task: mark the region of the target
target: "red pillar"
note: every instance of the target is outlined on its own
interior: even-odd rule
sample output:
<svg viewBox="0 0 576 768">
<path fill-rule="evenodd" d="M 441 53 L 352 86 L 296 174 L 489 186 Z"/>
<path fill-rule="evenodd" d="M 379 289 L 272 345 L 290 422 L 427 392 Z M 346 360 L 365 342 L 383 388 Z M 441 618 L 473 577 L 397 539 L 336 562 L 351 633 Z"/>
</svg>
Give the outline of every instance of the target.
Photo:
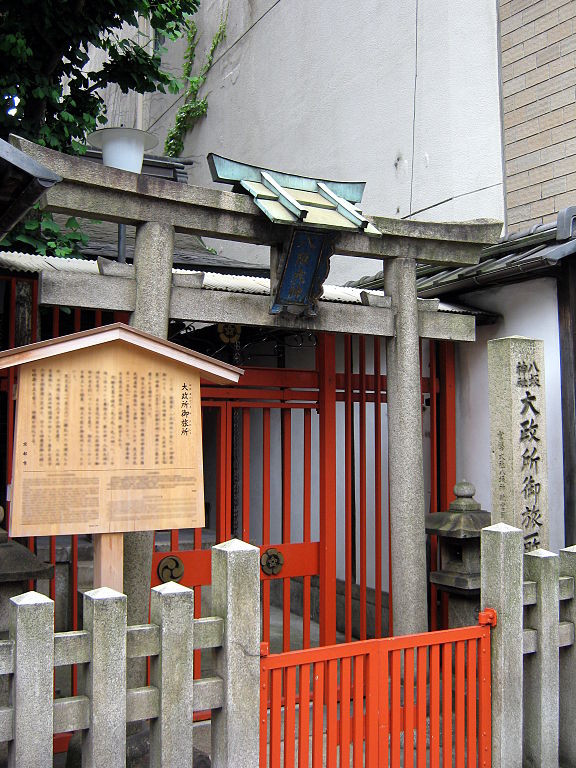
<svg viewBox="0 0 576 768">
<path fill-rule="evenodd" d="M 453 490 L 456 480 L 456 410 L 455 387 L 455 346 L 453 342 L 439 342 L 439 358 L 438 373 L 440 381 L 439 406 L 439 426 L 438 443 L 439 465 L 439 507 L 441 511 L 446 511 L 451 501 L 455 498 Z"/>
<path fill-rule="evenodd" d="M 320 334 L 318 341 L 316 364 L 319 378 L 319 437 L 320 459 L 320 639 L 320 645 L 334 644 L 336 640 L 336 386 L 335 363 L 335 338 L 333 334 Z"/>
</svg>

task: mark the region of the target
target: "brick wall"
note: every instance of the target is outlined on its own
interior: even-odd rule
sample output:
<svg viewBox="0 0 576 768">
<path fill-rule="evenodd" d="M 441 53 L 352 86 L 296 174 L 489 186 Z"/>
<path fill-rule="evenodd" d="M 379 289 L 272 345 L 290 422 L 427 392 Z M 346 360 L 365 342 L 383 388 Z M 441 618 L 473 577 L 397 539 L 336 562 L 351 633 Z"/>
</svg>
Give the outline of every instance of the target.
<svg viewBox="0 0 576 768">
<path fill-rule="evenodd" d="M 555 219 L 556 212 L 576 202 L 576 0 L 500 0 L 501 59 L 503 90 L 504 145 L 506 169 L 508 224 L 511 232 L 534 224 Z"/>
</svg>

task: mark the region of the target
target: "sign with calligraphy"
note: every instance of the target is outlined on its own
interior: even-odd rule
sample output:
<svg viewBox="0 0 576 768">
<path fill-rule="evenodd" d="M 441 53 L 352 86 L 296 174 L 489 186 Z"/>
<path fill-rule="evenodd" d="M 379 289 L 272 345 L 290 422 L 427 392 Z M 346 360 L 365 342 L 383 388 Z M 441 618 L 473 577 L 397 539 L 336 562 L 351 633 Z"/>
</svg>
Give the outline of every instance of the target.
<svg viewBox="0 0 576 768">
<path fill-rule="evenodd" d="M 220 383 L 238 380 L 239 370 L 121 325 L 121 337 L 102 343 L 106 330 L 75 335 L 1 354 L 0 363 L 28 350 L 29 361 L 19 365 L 17 411 L 9 533 L 14 536 L 118 532 L 204 526 L 204 507 L 200 397 L 200 375 Z"/>
<path fill-rule="evenodd" d="M 488 352 L 492 469 L 492 522 L 504 521 L 523 530 L 525 551 L 549 546 L 548 494 L 543 341 L 521 337 L 511 337 L 488 341 Z"/>
</svg>

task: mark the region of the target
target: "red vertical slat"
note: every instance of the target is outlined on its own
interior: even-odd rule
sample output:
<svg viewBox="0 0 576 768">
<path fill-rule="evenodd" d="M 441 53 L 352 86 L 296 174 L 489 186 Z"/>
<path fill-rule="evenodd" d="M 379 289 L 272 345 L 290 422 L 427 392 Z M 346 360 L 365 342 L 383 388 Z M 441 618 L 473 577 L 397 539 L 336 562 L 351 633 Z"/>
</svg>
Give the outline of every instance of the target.
<svg viewBox="0 0 576 768">
<path fill-rule="evenodd" d="M 202 614 L 202 590 L 201 586 L 196 586 L 194 589 L 194 618 L 200 618 Z M 194 650 L 194 678 L 201 678 L 201 650 Z M 202 547 L 202 528 L 194 528 L 194 550 L 200 550 Z"/>
<path fill-rule="evenodd" d="M 451 768 L 453 756 L 452 735 L 452 649 L 451 643 L 444 643 L 442 649 L 442 740 L 443 768 Z"/>
<path fill-rule="evenodd" d="M 379 706 L 378 693 L 378 668 L 379 660 L 378 645 L 372 644 L 369 652 L 366 657 L 365 696 L 365 764 L 366 768 L 379 768 L 378 763 L 378 710 Z"/>
<path fill-rule="evenodd" d="M 72 630 L 78 630 L 78 536 L 74 534 L 71 538 L 72 550 L 72 562 L 71 566 L 72 574 Z M 72 692 L 74 696 L 77 695 L 77 665 L 72 665 Z"/>
<path fill-rule="evenodd" d="M 400 740 L 402 728 L 401 713 L 401 650 L 393 650 L 390 655 L 391 692 L 390 699 L 391 716 L 390 719 L 390 760 L 391 766 L 400 766 Z"/>
<path fill-rule="evenodd" d="M 7 484 L 11 484 L 12 480 L 13 460 L 14 424 L 15 413 L 14 408 L 14 402 L 16 378 L 16 368 L 10 367 L 8 371 L 7 414 L 7 443 L 6 448 L 7 452 L 6 456 L 7 462 Z M 8 348 L 11 349 L 15 347 L 15 320 L 16 298 L 16 278 L 10 278 L 10 304 L 8 328 Z M 6 507 L 5 524 L 8 531 L 9 529 L 10 507 L 10 502 L 7 502 Z"/>
<path fill-rule="evenodd" d="M 353 578 L 352 567 L 352 501 L 353 441 L 353 411 L 352 388 L 352 339 L 350 335 L 346 335 L 345 340 L 345 640 L 349 643 L 352 639 L 352 582 Z"/>
<path fill-rule="evenodd" d="M 333 334 L 324 333 L 319 336 L 317 351 L 317 366 L 319 382 L 320 476 L 320 589 L 320 645 L 334 644 L 336 640 L 336 486 L 336 386 L 335 363 L 335 339 Z"/>
<path fill-rule="evenodd" d="M 453 342 L 439 342 L 439 375 L 441 383 L 439 395 L 439 419 L 440 429 L 438 437 L 438 457 L 440 473 L 439 500 L 441 510 L 446 510 L 454 497 L 453 489 L 456 482 L 456 418 L 455 395 L 455 348 Z"/>
<path fill-rule="evenodd" d="M 430 702 L 429 706 L 430 728 L 430 768 L 440 768 L 440 646 L 436 644 L 430 647 Z"/>
<path fill-rule="evenodd" d="M 453 489 L 456 482 L 456 449 L 455 358 L 455 346 L 453 342 L 443 341 L 438 343 L 439 355 L 438 370 L 440 385 L 438 409 L 439 413 L 438 455 L 439 467 L 439 502 L 441 510 L 447 510 L 454 497 Z M 442 591 L 441 595 L 442 617 L 443 626 L 448 628 L 448 593 Z"/>
<path fill-rule="evenodd" d="M 269 764 L 270 768 L 280 768 L 281 762 L 281 728 L 282 706 L 282 669 L 272 669 L 271 674 L 270 711 L 270 747 L 269 745 L 270 759 Z"/>
<path fill-rule="evenodd" d="M 477 713 L 476 709 L 477 683 L 477 640 L 467 640 L 467 694 L 466 698 L 467 710 L 467 766 L 476 766 L 477 748 L 477 728 L 476 721 Z"/>
<path fill-rule="evenodd" d="M 38 317 L 38 280 L 34 280 L 32 283 L 32 306 L 31 329 L 31 337 L 33 343 L 39 340 Z"/>
<path fill-rule="evenodd" d="M 479 661 L 478 666 L 479 688 L 479 722 L 478 755 L 479 768 L 491 768 L 491 681 L 490 658 L 490 629 L 485 627 L 484 632 L 479 641 Z"/>
<path fill-rule="evenodd" d="M 311 541 L 311 411 L 308 409 L 304 409 L 304 442 L 303 465 L 303 538 L 305 542 Z M 303 581 L 303 609 L 302 614 L 303 648 L 310 648 L 311 601 L 311 576 L 304 576 Z"/>
<path fill-rule="evenodd" d="M 327 730 L 326 737 L 326 764 L 336 768 L 337 760 L 338 730 L 338 720 L 337 716 L 338 698 L 338 660 L 333 658 L 327 661 L 327 687 L 326 694 L 327 698 L 326 725 Z"/>
<path fill-rule="evenodd" d="M 301 665 L 300 669 L 299 684 L 299 717 L 298 740 L 298 768 L 308 768 L 309 764 L 309 744 L 310 722 L 310 665 L 306 663 Z"/>
<path fill-rule="evenodd" d="M 50 562 L 54 568 L 54 574 L 51 580 L 50 579 L 49 595 L 52 600 L 56 600 L 56 537 L 51 535 L 50 540 Z"/>
<path fill-rule="evenodd" d="M 364 655 L 357 655 L 354 659 L 353 694 L 353 764 L 354 768 L 362 768 L 363 764 L 364 746 L 364 661 Z"/>
<path fill-rule="evenodd" d="M 436 358 L 436 343 L 430 339 L 429 344 L 430 368 L 430 486 L 431 490 L 430 509 L 432 513 L 438 511 L 438 468 L 437 453 L 438 449 L 437 434 L 437 381 Z M 431 601 L 430 622 L 430 628 L 433 632 L 438 629 L 438 620 L 437 609 L 438 593 L 436 585 L 431 583 L 430 588 Z M 436 536 L 430 536 L 430 571 L 435 571 L 437 567 L 438 553 L 438 544 Z"/>
<path fill-rule="evenodd" d="M 296 667 L 291 666 L 286 669 L 285 679 L 284 706 L 284 766 L 294 767 L 295 749 L 296 708 Z"/>
<path fill-rule="evenodd" d="M 242 426 L 242 539 L 246 542 L 250 542 L 250 410 L 246 407 L 243 411 Z"/>
<path fill-rule="evenodd" d="M 367 487 L 366 468 L 366 367 L 365 336 L 359 336 L 359 367 L 360 381 L 359 404 L 359 419 L 360 465 L 359 469 L 360 475 L 359 489 L 360 501 L 360 518 L 359 522 L 360 530 L 360 566 L 359 570 L 360 580 L 360 639 L 366 639 L 366 606 L 367 600 L 366 565 L 366 500 Z"/>
<path fill-rule="evenodd" d="M 389 689 L 389 654 L 385 643 L 380 643 L 379 666 L 379 673 L 378 677 L 380 702 L 379 705 L 379 768 L 388 768 L 389 762 L 389 744 L 390 722 Z"/>
<path fill-rule="evenodd" d="M 227 541 L 232 538 L 232 477 L 231 466 L 226 462 L 225 482 L 226 484 L 224 526 L 224 540 Z M 230 457 L 232 454 L 233 434 L 232 436 L 233 414 L 232 403 L 227 403 L 226 408 L 226 444 L 225 442 L 226 457 Z"/>
<path fill-rule="evenodd" d="M 351 661 L 349 657 L 341 659 L 340 670 L 340 753 L 339 768 L 349 768 L 350 764 L 350 747 L 351 725 L 350 717 L 351 665 Z"/>
<path fill-rule="evenodd" d="M 427 718 L 427 653 L 428 649 L 425 647 L 419 647 L 417 653 L 417 768 L 426 768 L 427 763 L 426 744 Z"/>
<path fill-rule="evenodd" d="M 263 451 L 262 455 L 263 469 L 262 512 L 262 544 L 265 546 L 270 543 L 270 409 L 263 409 Z M 270 583 L 267 579 L 262 582 L 262 640 L 269 643 L 270 637 Z"/>
<path fill-rule="evenodd" d="M 282 538 L 284 544 L 290 543 L 291 536 L 291 409 L 283 409 L 281 413 L 282 423 Z M 283 590 L 283 652 L 290 651 L 290 578 L 283 578 L 282 582 Z"/>
<path fill-rule="evenodd" d="M 268 705 L 269 685 L 270 675 L 268 670 L 261 664 L 260 681 L 260 717 L 259 740 L 259 764 L 260 768 L 266 768 L 267 764 L 268 750 Z"/>
<path fill-rule="evenodd" d="M 216 530 L 216 538 L 218 543 L 226 541 L 226 522 L 228 505 L 227 500 L 228 485 L 227 481 L 228 469 L 228 463 L 227 459 L 229 449 L 231 452 L 231 443 L 227 443 L 228 435 L 227 423 L 228 419 L 228 407 L 225 405 L 218 408 L 217 424 L 218 434 L 219 434 L 217 456 L 217 507 Z"/>
<path fill-rule="evenodd" d="M 313 722 L 312 745 L 312 768 L 323 768 L 323 729 L 324 707 L 323 695 L 324 693 L 324 661 L 319 661 L 314 663 L 313 668 Z"/>
<path fill-rule="evenodd" d="M 465 730 L 466 722 L 465 699 L 465 641 L 457 641 L 455 645 L 455 700 L 454 704 L 455 720 L 455 758 L 457 766 L 464 765 L 465 753 Z"/>
<path fill-rule="evenodd" d="M 413 647 L 405 650 L 404 659 L 404 768 L 413 768 L 414 762 L 414 674 L 415 670 L 414 666 L 415 660 Z"/>
<path fill-rule="evenodd" d="M 380 637 L 382 633 L 382 496 L 382 457 L 381 434 L 381 384 L 380 337 L 375 336 L 374 341 L 374 379 L 375 383 L 374 402 L 374 437 L 375 441 L 374 464 L 375 481 L 374 494 L 374 519 L 375 555 L 375 637 Z"/>
</svg>

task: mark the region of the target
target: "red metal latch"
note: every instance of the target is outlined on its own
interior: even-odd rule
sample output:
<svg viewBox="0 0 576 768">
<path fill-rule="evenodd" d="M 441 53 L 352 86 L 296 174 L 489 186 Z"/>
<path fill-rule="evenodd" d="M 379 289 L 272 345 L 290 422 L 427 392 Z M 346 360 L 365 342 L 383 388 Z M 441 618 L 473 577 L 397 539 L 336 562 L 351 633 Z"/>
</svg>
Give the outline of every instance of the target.
<svg viewBox="0 0 576 768">
<path fill-rule="evenodd" d="M 260 645 L 260 657 L 263 658 L 268 656 L 269 654 L 269 642 L 261 642 Z"/>
<path fill-rule="evenodd" d="M 480 612 L 478 617 L 478 621 L 479 625 L 484 626 L 488 625 L 493 628 L 497 626 L 497 613 L 495 609 L 491 608 L 487 608 Z"/>
</svg>

